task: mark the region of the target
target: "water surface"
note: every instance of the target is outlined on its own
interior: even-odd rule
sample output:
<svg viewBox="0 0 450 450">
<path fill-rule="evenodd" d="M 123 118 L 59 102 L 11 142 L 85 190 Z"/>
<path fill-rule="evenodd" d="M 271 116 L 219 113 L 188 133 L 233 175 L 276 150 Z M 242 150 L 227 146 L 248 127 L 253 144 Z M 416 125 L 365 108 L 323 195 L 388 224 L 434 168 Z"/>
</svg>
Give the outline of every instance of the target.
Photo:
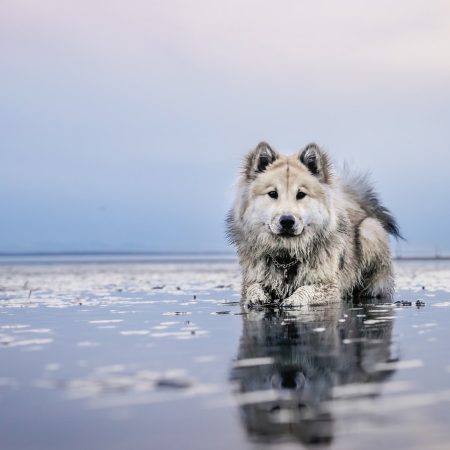
<svg viewBox="0 0 450 450">
<path fill-rule="evenodd" d="M 401 304 L 343 302 L 333 307 L 242 311 L 239 305 L 239 272 L 235 261 L 206 261 L 91 263 L 4 264 L 0 266 L 0 420 L 1 449 L 193 449 L 296 449 L 306 447 L 341 449 L 373 449 L 381 447 L 404 449 L 448 448 L 450 436 L 450 264 L 445 262 L 401 262 L 396 265 L 398 291 L 395 300 Z"/>
</svg>

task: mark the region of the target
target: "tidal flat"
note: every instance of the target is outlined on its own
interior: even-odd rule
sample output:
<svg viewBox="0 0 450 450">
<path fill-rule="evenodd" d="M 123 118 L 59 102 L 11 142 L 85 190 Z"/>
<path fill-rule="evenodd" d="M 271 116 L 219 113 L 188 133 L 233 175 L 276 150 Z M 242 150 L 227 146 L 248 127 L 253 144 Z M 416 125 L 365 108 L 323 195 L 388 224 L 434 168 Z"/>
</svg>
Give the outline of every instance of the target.
<svg viewBox="0 0 450 450">
<path fill-rule="evenodd" d="M 5 450 L 101 449 L 210 450 L 329 448 L 334 449 L 448 449 L 450 434 L 450 261 L 396 261 L 397 289 L 394 301 L 344 301 L 338 306 L 241 310 L 239 269 L 236 261 L 198 259 L 190 261 L 163 261 L 139 261 L 3 262 L 0 266 L 0 449 Z"/>
</svg>

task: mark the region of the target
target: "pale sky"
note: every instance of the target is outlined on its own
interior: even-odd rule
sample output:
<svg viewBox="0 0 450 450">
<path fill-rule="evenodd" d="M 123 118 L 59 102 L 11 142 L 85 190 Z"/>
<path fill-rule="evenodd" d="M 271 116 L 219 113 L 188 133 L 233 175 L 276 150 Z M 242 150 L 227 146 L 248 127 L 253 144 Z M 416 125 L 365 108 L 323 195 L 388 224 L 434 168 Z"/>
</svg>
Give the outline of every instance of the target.
<svg viewBox="0 0 450 450">
<path fill-rule="evenodd" d="M 81 1 L 43 1 L 3 0 L 0 4 L 0 203 L 2 212 L 0 226 L 0 251 L 125 250 L 189 251 L 227 250 L 222 221 L 231 203 L 233 185 L 243 154 L 264 138 L 280 151 L 294 152 L 312 140 L 320 143 L 339 164 L 346 160 L 351 167 L 370 172 L 385 204 L 395 213 L 408 243 L 401 248 L 450 251 L 450 213 L 448 209 L 450 193 L 450 9 L 449 1 L 263 1 Z"/>
</svg>

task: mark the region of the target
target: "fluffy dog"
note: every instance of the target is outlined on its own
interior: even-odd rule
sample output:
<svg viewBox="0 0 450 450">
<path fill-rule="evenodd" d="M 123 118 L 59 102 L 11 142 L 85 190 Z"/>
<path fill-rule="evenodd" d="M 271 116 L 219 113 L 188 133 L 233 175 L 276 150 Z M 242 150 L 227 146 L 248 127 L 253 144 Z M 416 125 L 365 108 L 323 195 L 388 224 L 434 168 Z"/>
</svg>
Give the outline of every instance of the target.
<svg viewBox="0 0 450 450">
<path fill-rule="evenodd" d="M 315 144 L 310 144 L 296 155 L 287 156 L 278 153 L 263 141 L 246 156 L 243 170 L 239 180 L 236 198 L 227 219 L 227 230 L 230 241 L 236 246 L 243 275 L 242 296 L 244 305 L 279 303 L 292 306 L 323 304 L 350 296 L 391 297 L 394 285 L 389 239 L 389 234 L 400 238 L 399 229 L 395 220 L 388 210 L 381 204 L 365 177 L 347 175 L 340 178 L 335 174 L 329 156 Z"/>
</svg>

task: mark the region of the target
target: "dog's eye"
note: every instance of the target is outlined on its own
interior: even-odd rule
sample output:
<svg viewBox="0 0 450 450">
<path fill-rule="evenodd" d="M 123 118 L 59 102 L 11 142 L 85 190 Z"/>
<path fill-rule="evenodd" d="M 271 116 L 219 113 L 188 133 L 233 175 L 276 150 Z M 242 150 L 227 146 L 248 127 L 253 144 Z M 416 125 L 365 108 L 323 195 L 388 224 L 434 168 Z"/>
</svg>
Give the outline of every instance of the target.
<svg viewBox="0 0 450 450">
<path fill-rule="evenodd" d="M 269 197 L 274 198 L 272 199 L 276 199 L 278 198 L 278 194 L 277 191 L 271 191 L 269 192 L 268 193 Z"/>
<path fill-rule="evenodd" d="M 298 191 L 297 196 L 296 194 L 296 199 L 299 200 L 303 199 L 306 195 L 307 194 L 301 191 Z"/>
</svg>

